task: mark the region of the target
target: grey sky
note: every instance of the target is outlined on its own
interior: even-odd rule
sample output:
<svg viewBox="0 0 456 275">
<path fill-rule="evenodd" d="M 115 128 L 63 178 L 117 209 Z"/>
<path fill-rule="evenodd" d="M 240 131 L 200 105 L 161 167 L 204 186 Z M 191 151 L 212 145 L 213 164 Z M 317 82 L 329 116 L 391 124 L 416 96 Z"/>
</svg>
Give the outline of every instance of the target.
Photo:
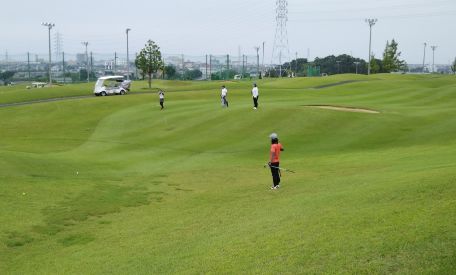
<svg viewBox="0 0 456 275">
<path fill-rule="evenodd" d="M 129 0 L 125 1 L 109 1 L 91 0 L 66 1 L 44 0 L 36 1 L 15 0 L 2 3 L 0 21 L 2 32 L 0 43 L 1 61 L 6 50 L 12 55 L 29 52 L 36 53 L 47 53 L 47 30 L 39 24 L 45 20 L 57 24 L 53 32 L 58 31 L 63 35 L 63 48 L 65 52 L 74 53 L 83 52 L 81 41 L 89 41 L 89 51 L 96 53 L 126 52 L 125 29 L 130 27 L 130 52 L 138 51 L 149 38 L 156 41 L 164 53 L 173 54 L 201 55 L 210 54 L 232 54 L 237 56 L 239 45 L 245 54 L 254 54 L 253 47 L 266 41 L 266 61 L 270 60 L 275 31 L 275 0 L 202 0 L 186 1 L 182 0 L 152 1 Z M 386 41 L 395 38 L 399 43 L 399 49 L 408 63 L 417 64 L 422 63 L 424 42 L 438 46 L 436 53 L 436 63 L 447 64 L 456 57 L 456 40 L 453 36 L 456 25 L 454 18 L 456 14 L 456 0 L 344 0 L 289 0 L 289 13 L 288 32 L 290 52 L 298 52 L 299 57 L 306 57 L 309 48 L 311 58 L 344 53 L 367 59 L 369 29 L 363 18 L 376 18 L 380 19 L 373 29 L 373 51 L 377 57 L 381 57 Z M 432 54 L 428 46 L 427 63 L 431 62 Z"/>
</svg>

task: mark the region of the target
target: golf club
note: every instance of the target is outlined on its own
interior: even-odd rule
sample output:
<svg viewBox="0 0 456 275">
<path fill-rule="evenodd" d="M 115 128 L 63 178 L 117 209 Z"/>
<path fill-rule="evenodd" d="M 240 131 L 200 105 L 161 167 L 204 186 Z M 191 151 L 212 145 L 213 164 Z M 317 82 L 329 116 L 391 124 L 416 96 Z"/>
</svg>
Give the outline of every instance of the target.
<svg viewBox="0 0 456 275">
<path fill-rule="evenodd" d="M 268 165 L 268 167 L 279 169 L 279 170 L 292 173 L 297 173 L 294 171 L 289 169 L 278 167 L 272 166 L 269 164 L 265 164 L 264 167 L 265 169 Z"/>
</svg>

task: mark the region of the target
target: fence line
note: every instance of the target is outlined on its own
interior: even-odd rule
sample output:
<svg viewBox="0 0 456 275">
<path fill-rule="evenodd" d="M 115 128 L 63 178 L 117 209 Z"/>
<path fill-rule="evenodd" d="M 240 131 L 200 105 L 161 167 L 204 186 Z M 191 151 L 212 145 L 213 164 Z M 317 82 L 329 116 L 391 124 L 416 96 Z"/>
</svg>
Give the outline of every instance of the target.
<svg viewBox="0 0 456 275">
<path fill-rule="evenodd" d="M 58 55 L 51 55 L 51 70 L 52 78 L 58 82 L 84 81 L 86 79 L 90 80 L 101 75 L 110 75 L 115 74 L 126 75 L 129 70 L 133 79 L 142 76 L 135 67 L 134 61 L 136 57 L 137 53 L 130 53 L 129 58 L 130 62 L 127 65 L 127 57 L 125 53 L 91 53 L 67 53 L 63 52 Z M 227 79 L 231 78 L 235 75 L 255 77 L 268 66 L 259 63 L 256 55 L 216 55 L 208 54 L 202 55 L 168 54 L 164 53 L 162 56 L 165 66 L 173 66 L 176 73 L 174 79 L 187 79 L 187 73 L 193 71 L 200 71 L 199 79 Z M 48 76 L 49 68 L 49 58 L 48 54 L 28 52 L 23 54 L 7 55 L 0 59 L 0 71 L 11 71 L 15 72 L 13 80 L 28 80 L 41 79 L 45 80 Z"/>
</svg>

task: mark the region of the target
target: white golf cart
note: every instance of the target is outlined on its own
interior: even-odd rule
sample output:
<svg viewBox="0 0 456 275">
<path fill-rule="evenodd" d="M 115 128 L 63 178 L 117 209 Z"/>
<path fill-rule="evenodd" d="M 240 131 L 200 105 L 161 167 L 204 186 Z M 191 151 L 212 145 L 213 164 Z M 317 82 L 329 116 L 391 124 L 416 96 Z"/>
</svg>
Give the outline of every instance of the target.
<svg viewBox="0 0 456 275">
<path fill-rule="evenodd" d="M 102 96 L 113 95 L 117 94 L 124 95 L 126 92 L 130 91 L 131 81 L 129 80 L 125 80 L 123 76 L 103 76 L 105 77 L 99 77 L 95 85 L 94 92 L 95 96 Z"/>
</svg>

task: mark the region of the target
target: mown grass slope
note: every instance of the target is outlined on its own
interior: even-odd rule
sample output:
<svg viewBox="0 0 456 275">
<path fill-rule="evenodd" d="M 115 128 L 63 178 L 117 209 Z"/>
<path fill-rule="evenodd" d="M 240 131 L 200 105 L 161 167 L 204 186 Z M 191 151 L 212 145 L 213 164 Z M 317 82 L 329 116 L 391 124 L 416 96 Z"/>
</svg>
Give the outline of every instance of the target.
<svg viewBox="0 0 456 275">
<path fill-rule="evenodd" d="M 254 112 L 250 95 L 250 82 L 223 82 L 229 89 L 230 108 L 224 109 L 220 107 L 219 83 L 154 81 L 154 87 L 162 87 L 166 92 L 165 110 L 160 112 L 156 93 L 134 94 L 148 90 L 145 83 L 137 82 L 129 96 L 97 97 L 0 108 L 0 210 L 0 274 L 72 274 L 231 273 L 450 273 L 456 269 L 456 145 L 456 78 L 448 76 L 346 75 L 317 79 L 260 80 L 260 108 Z M 283 174 L 282 189 L 270 191 L 270 172 L 262 167 L 268 158 L 269 143 L 268 134 L 277 132 L 285 148 L 280 165 L 296 170 L 296 174 Z M 44 89 L 31 98 L 19 87 L 0 89 L 0 103 L 29 101 L 40 98 L 90 94 L 91 86 L 82 85 Z M 332 105 L 376 109 L 380 114 L 353 113 L 310 108 L 306 105 Z M 331 86 L 344 81 L 354 82 Z"/>
</svg>

